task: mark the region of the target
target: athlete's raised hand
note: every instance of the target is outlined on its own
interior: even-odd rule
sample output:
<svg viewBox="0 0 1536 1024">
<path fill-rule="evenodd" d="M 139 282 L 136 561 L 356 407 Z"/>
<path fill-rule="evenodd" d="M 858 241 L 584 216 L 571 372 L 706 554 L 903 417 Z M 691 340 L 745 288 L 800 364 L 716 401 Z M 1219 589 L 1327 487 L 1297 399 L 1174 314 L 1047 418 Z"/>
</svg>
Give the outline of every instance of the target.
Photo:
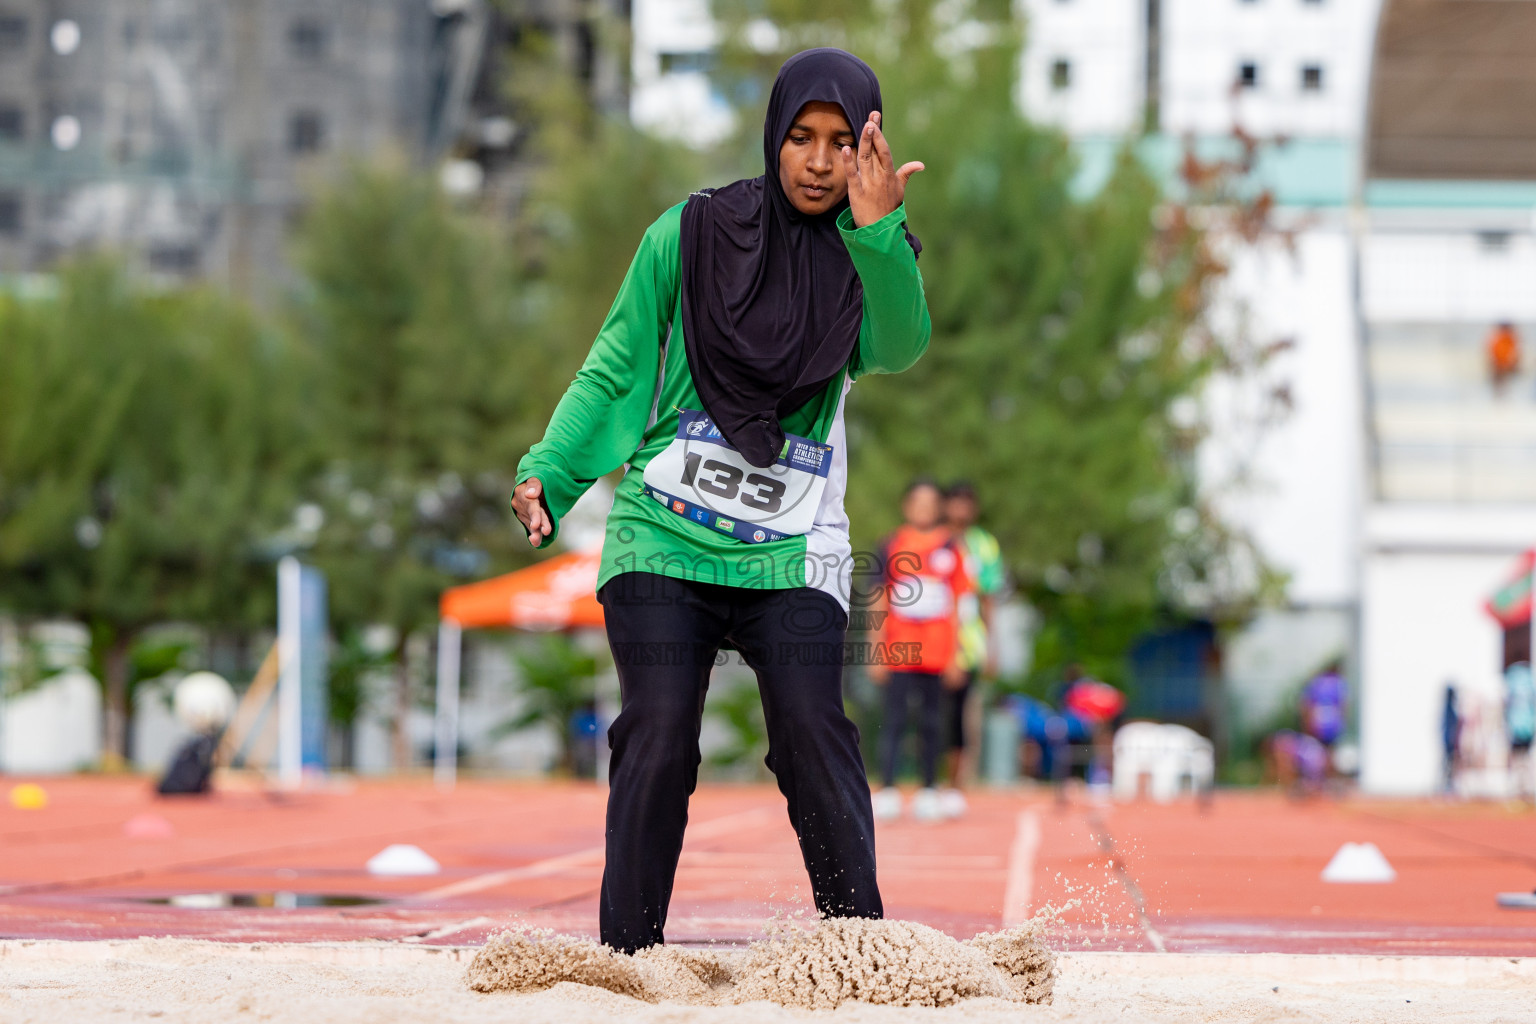
<svg viewBox="0 0 1536 1024">
<path fill-rule="evenodd" d="M 539 547 L 544 539 L 553 532 L 554 520 L 543 497 L 542 483 L 538 477 L 530 477 L 514 489 L 512 500 L 513 510 L 527 532 L 529 543 L 534 547 Z"/>
<path fill-rule="evenodd" d="M 848 196 L 854 224 L 861 227 L 875 222 L 892 212 L 903 203 L 906 184 L 913 174 L 925 169 L 925 165 L 917 161 L 909 162 L 896 169 L 890 148 L 880 128 L 881 113 L 873 110 L 860 133 L 857 153 L 849 146 L 842 147 L 842 159 L 848 186 Z"/>
</svg>

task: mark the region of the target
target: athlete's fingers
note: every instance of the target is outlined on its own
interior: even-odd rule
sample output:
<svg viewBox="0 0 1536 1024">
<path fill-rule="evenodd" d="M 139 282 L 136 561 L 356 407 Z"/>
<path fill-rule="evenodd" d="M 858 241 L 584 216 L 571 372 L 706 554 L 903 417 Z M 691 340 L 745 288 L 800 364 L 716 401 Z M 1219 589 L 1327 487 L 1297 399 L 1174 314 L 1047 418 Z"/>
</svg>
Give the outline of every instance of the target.
<svg viewBox="0 0 1536 1024">
<path fill-rule="evenodd" d="M 852 148 L 845 146 L 842 150 L 842 160 L 846 176 L 851 192 L 857 187 L 862 186 L 860 171 Z"/>
<path fill-rule="evenodd" d="M 875 121 L 872 136 L 872 140 L 877 161 L 884 170 L 889 171 L 894 168 L 894 159 L 887 140 Z"/>
<path fill-rule="evenodd" d="M 542 482 L 537 478 L 530 478 L 514 492 L 514 511 L 527 530 L 530 544 L 535 547 L 539 546 L 543 538 L 552 533 L 553 523 L 552 517 L 546 511 L 542 498 Z"/>
<path fill-rule="evenodd" d="M 913 175 L 926 169 L 924 164 L 919 161 L 913 161 L 905 164 L 896 171 L 896 175 L 901 184 L 904 189 L 908 181 Z"/>
<path fill-rule="evenodd" d="M 540 546 L 544 537 L 550 533 L 550 524 L 541 507 L 535 506 L 529 515 L 528 530 L 528 538 L 530 545 L 536 548 Z"/>
<path fill-rule="evenodd" d="M 877 129 L 872 121 L 867 121 L 860 133 L 858 156 L 861 165 L 870 164 L 874 162 L 874 148 L 873 137 Z"/>
</svg>

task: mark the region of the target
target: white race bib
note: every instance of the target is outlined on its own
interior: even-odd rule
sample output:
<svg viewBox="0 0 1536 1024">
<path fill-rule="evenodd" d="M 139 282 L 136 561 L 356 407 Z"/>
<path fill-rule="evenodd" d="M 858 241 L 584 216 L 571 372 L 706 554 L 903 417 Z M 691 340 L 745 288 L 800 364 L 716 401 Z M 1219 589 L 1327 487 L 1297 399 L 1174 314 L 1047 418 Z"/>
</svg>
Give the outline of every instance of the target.
<svg viewBox="0 0 1536 1024">
<path fill-rule="evenodd" d="M 908 589 L 911 595 L 901 602 L 892 599 L 892 613 L 907 621 L 927 621 L 947 617 L 954 611 L 954 596 L 947 579 L 933 576 L 919 574 L 909 577 Z"/>
<path fill-rule="evenodd" d="M 776 463 L 766 468 L 755 467 L 731 447 L 706 413 L 682 409 L 676 438 L 647 464 L 642 478 L 650 495 L 678 515 L 753 544 L 807 533 L 812 529 L 831 466 L 833 447 L 788 433 Z"/>
</svg>

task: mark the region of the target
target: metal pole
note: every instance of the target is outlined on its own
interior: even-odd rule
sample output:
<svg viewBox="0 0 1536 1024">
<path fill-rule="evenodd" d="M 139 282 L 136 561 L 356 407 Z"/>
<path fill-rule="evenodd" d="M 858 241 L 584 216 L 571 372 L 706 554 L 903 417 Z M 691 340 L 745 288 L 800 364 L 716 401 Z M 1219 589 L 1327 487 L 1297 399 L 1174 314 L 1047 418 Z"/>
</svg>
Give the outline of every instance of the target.
<svg viewBox="0 0 1536 1024">
<path fill-rule="evenodd" d="M 452 619 L 445 618 L 440 621 L 438 647 L 435 729 L 434 779 L 439 789 L 453 789 L 456 779 L 456 756 L 459 732 L 459 702 L 462 631 L 459 623 Z"/>
<path fill-rule="evenodd" d="M 302 783 L 302 742 L 301 581 L 302 571 L 298 559 L 286 555 L 278 564 L 278 645 L 279 667 L 278 698 L 278 771 L 280 783 L 286 788 L 296 788 Z"/>
</svg>

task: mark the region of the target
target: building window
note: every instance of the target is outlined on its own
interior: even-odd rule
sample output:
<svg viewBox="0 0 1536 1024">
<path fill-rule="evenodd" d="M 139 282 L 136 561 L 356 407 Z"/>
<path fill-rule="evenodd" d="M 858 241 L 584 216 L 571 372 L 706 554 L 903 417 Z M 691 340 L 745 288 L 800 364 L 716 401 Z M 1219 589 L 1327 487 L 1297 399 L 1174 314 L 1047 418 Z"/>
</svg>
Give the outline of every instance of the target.
<svg viewBox="0 0 1536 1024">
<path fill-rule="evenodd" d="M 68 56 L 74 54 L 79 48 L 82 38 L 81 29 L 79 23 L 71 19 L 61 19 L 53 24 L 49 34 L 50 45 L 55 53 L 61 56 Z"/>
<path fill-rule="evenodd" d="M 1251 61 L 1245 61 L 1240 64 L 1238 69 L 1237 84 L 1243 89 L 1253 89 L 1258 87 L 1260 79 L 1258 63 Z"/>
<path fill-rule="evenodd" d="M 1323 66 L 1315 64 L 1303 65 L 1301 72 L 1301 89 L 1306 92 L 1319 92 L 1323 90 L 1324 76 Z"/>
<path fill-rule="evenodd" d="M 321 149 L 323 142 L 323 121 L 320 114 L 312 111 L 302 111 L 292 115 L 289 126 L 289 151 L 295 153 L 310 153 Z"/>
<path fill-rule="evenodd" d="M 11 15 L 0 15 L 0 52 L 21 50 L 26 44 L 27 36 L 27 20 L 23 17 Z"/>
<path fill-rule="evenodd" d="M 1070 88 L 1072 80 L 1072 66 L 1069 60 L 1062 58 L 1057 58 L 1052 62 L 1050 74 L 1051 87 L 1055 91 L 1063 91 Z"/>
<path fill-rule="evenodd" d="M 0 141 L 16 142 L 24 140 L 24 113 L 20 108 L 11 106 L 0 106 Z"/>
<path fill-rule="evenodd" d="M 19 194 L 12 192 L 0 193 L 0 235 L 7 236 L 15 236 L 20 234 L 22 230 L 22 200 Z"/>
<path fill-rule="evenodd" d="M 305 61 L 319 61 L 325 56 L 327 37 L 324 25 L 309 19 L 299 19 L 291 24 L 288 35 L 290 51 L 295 58 Z"/>
<path fill-rule="evenodd" d="M 1486 253 L 1504 253 L 1508 251 L 1511 239 L 1511 232 L 1500 230 L 1485 230 L 1477 233 L 1479 248 Z"/>
<path fill-rule="evenodd" d="M 70 151 L 76 148 L 81 140 L 83 132 L 80 120 L 75 116 L 66 114 L 55 118 L 50 128 L 50 135 L 53 145 L 60 151 Z"/>
</svg>

